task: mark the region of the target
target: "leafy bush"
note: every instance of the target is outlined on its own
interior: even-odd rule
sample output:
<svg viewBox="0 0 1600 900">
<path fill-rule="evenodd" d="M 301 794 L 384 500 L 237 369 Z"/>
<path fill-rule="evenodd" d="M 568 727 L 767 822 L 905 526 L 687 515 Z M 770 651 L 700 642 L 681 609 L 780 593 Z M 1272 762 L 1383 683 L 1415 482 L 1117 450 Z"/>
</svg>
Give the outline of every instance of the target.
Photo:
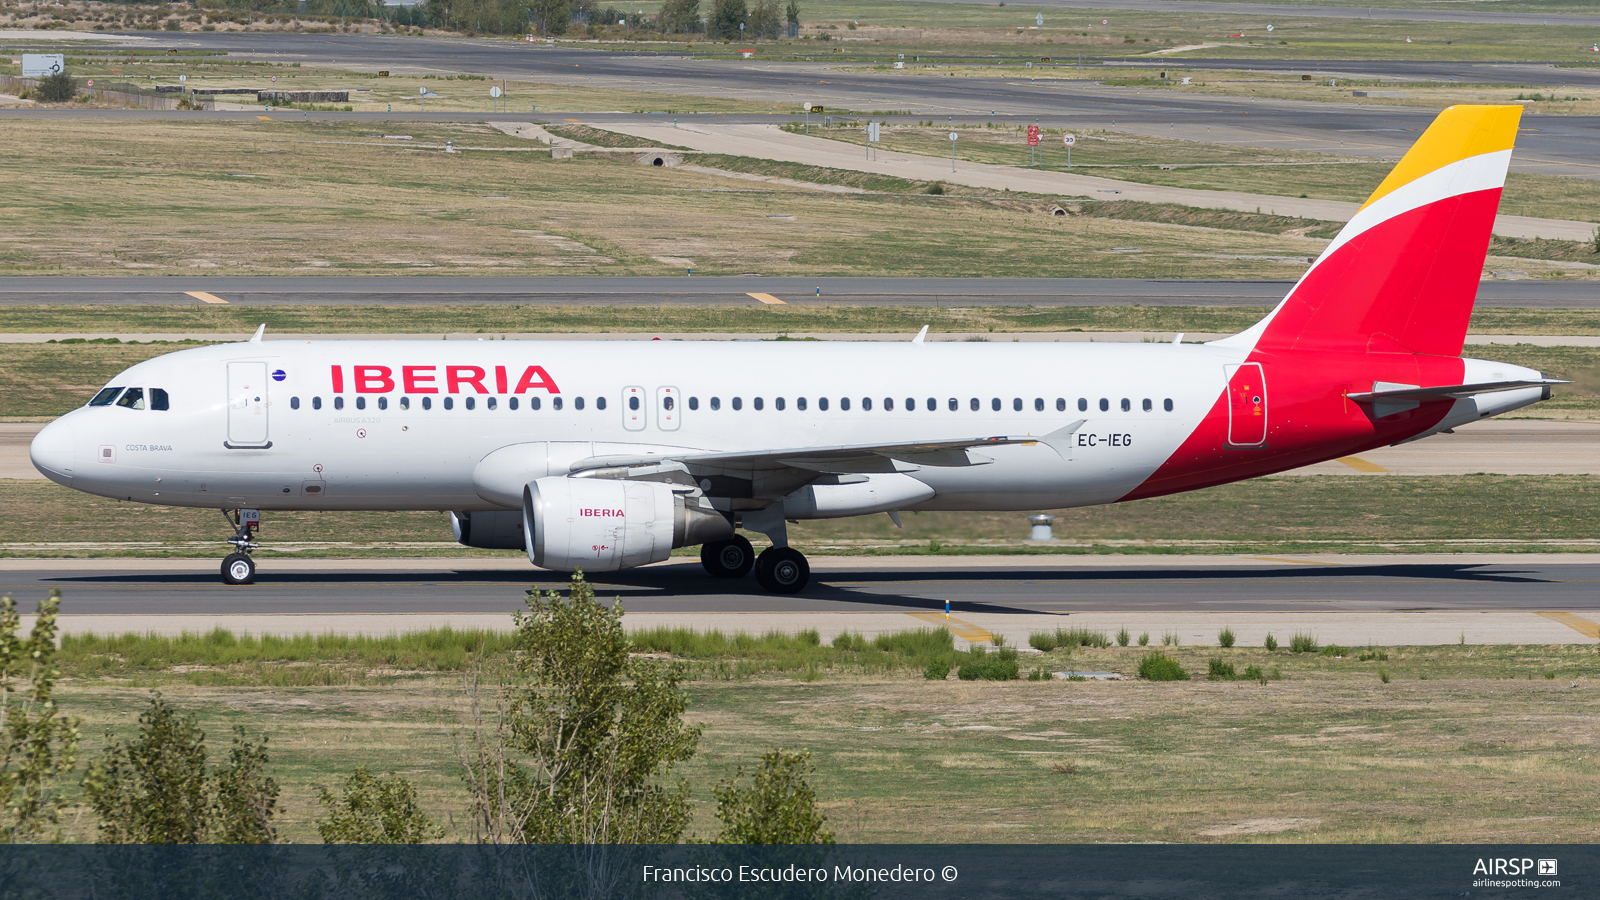
<svg viewBox="0 0 1600 900">
<path fill-rule="evenodd" d="M 1123 647 L 1127 647 L 1130 642 L 1130 636 L 1125 626 L 1118 631 L 1116 638 L 1118 646 Z"/>
<path fill-rule="evenodd" d="M 1265 637 L 1263 646 L 1269 651 L 1274 651 L 1279 648 L 1278 642 L 1274 636 L 1269 633 Z"/>
<path fill-rule="evenodd" d="M 940 658 L 932 660 L 926 666 L 923 673 L 924 678 L 928 680 L 945 680 L 949 675 L 951 668 L 951 664 L 949 660 Z"/>
<path fill-rule="evenodd" d="M 76 81 L 64 72 L 58 72 L 39 80 L 37 86 L 32 93 L 33 98 L 45 102 L 64 102 L 72 99 L 78 94 L 78 87 Z"/>
<path fill-rule="evenodd" d="M 1148 633 L 1141 633 L 1137 641 L 1137 643 L 1140 647 L 1149 645 L 1150 637 Z"/>
<path fill-rule="evenodd" d="M 0 598 L 0 721 L 5 726 L 0 729 L 0 844 L 20 843 L 31 839 L 48 838 L 59 823 L 65 802 L 60 793 L 60 778 L 75 766 L 79 738 L 78 721 L 61 715 L 52 694 L 58 676 L 56 640 L 60 591 L 52 588 L 48 597 L 38 605 L 36 621 L 27 637 L 20 633 L 20 615 L 11 597 Z"/>
<path fill-rule="evenodd" d="M 859 651 L 867 648 L 867 640 L 861 635 L 845 631 L 836 636 L 831 645 L 835 649 L 849 651 Z"/>
<path fill-rule="evenodd" d="M 1267 677 L 1258 666 L 1253 665 L 1249 665 L 1241 677 L 1245 680 L 1253 680 L 1265 685 L 1268 681 Z"/>
<path fill-rule="evenodd" d="M 1038 667 L 1030 672 L 1026 679 L 1030 681 L 1049 681 L 1053 679 L 1053 674 L 1047 667 Z"/>
<path fill-rule="evenodd" d="M 926 189 L 926 194 L 931 195 L 943 195 L 945 191 L 943 184 L 940 182 L 935 182 Z"/>
<path fill-rule="evenodd" d="M 1364 652 L 1358 657 L 1358 661 L 1388 661 L 1388 656 L 1386 650 L 1382 649 L 1376 649 L 1369 646 L 1368 650 Z"/>
<path fill-rule="evenodd" d="M 1231 662 L 1226 662 L 1220 657 L 1212 657 L 1208 663 L 1208 673 L 1207 680 L 1216 681 L 1233 681 L 1238 679 L 1235 667 Z"/>
<path fill-rule="evenodd" d="M 1152 652 L 1145 655 L 1141 660 L 1138 667 L 1138 677 L 1151 681 L 1175 681 L 1190 680 L 1190 676 L 1175 660 L 1161 652 Z"/>
<path fill-rule="evenodd" d="M 1378 673 L 1381 682 L 1388 685 L 1391 681 L 1391 677 L 1387 670 L 1380 668 Z"/>
<path fill-rule="evenodd" d="M 1218 638 L 1219 647 L 1230 648 L 1234 646 L 1236 640 L 1236 636 L 1230 627 L 1225 626 L 1219 633 Z"/>
<path fill-rule="evenodd" d="M 208 770 L 204 734 L 193 717 L 172 710 L 157 691 L 152 697 L 150 708 L 140 716 L 140 731 L 133 741 L 112 743 L 102 758 L 94 762 L 83 780 L 84 794 L 100 819 L 100 842 L 122 844 L 267 844 L 276 838 L 271 824 L 279 791 L 278 783 L 261 773 L 268 762 L 264 737 L 259 745 L 247 741 L 242 726 L 236 728 L 228 763 Z"/>
<path fill-rule="evenodd" d="M 1295 653 L 1313 653 L 1318 651 L 1319 645 L 1315 638 L 1311 634 L 1297 632 L 1291 639 L 1290 650 Z"/>
<path fill-rule="evenodd" d="M 1049 652 L 1055 649 L 1058 645 L 1054 632 L 1034 632 L 1029 635 L 1029 645 L 1034 649 L 1044 652 Z"/>
<path fill-rule="evenodd" d="M 962 663 L 957 673 L 960 680 L 988 680 L 995 681 L 1016 680 L 1020 678 L 1020 668 L 1017 651 L 1013 649 L 1003 649 L 994 654 L 987 653 L 981 645 L 974 645 L 970 652 L 968 661 Z"/>
<path fill-rule="evenodd" d="M 317 821 L 317 830 L 326 844 L 417 844 L 443 836 L 443 830 L 434 825 L 418 805 L 416 786 L 391 772 L 387 777 L 373 778 L 366 766 L 357 768 L 347 780 L 340 798 L 325 788 L 320 791 L 319 799 L 329 812 L 327 818 Z"/>
<path fill-rule="evenodd" d="M 734 844 L 834 844 L 834 833 L 826 827 L 826 819 L 818 808 L 815 793 L 804 777 L 812 771 L 809 752 L 794 754 L 775 749 L 762 755 L 762 767 L 753 773 L 750 788 L 739 784 L 746 773 L 741 765 L 735 777 L 720 783 L 714 791 L 718 801 L 717 818 L 725 824 L 716 842 Z"/>
<path fill-rule="evenodd" d="M 1345 657 L 1350 655 L 1348 648 L 1335 644 L 1331 644 L 1319 650 L 1321 655 L 1331 657 Z"/>
<path fill-rule="evenodd" d="M 1178 646 L 1180 642 L 1179 634 L 1173 632 L 1165 632 L 1162 637 L 1162 646 Z"/>
</svg>

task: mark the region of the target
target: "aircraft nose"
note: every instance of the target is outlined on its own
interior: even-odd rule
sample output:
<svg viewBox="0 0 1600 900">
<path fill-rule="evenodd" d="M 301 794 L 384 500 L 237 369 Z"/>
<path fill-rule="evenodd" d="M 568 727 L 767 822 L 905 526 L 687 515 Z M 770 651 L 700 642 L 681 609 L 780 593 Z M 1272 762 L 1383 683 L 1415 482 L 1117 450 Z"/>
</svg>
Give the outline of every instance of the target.
<svg viewBox="0 0 1600 900">
<path fill-rule="evenodd" d="M 30 458 L 36 469 L 52 480 L 67 486 L 71 485 L 73 477 L 75 448 L 73 427 L 68 423 L 58 420 L 47 425 L 35 437 L 30 446 Z"/>
</svg>

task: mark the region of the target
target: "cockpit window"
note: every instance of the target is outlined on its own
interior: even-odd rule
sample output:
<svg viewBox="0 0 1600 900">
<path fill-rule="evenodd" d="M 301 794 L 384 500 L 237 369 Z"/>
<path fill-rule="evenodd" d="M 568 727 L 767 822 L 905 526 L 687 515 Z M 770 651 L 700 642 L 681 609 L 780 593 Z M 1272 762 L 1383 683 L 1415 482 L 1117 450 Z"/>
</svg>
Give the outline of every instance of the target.
<svg viewBox="0 0 1600 900">
<path fill-rule="evenodd" d="M 169 401 L 168 394 L 164 389 L 154 388 L 150 388 L 150 409 L 157 411 L 167 411 L 169 408 Z"/>
<path fill-rule="evenodd" d="M 88 406 L 101 406 L 110 405 L 115 398 L 123 389 L 120 387 L 107 387 L 98 392 L 89 402 Z"/>
<path fill-rule="evenodd" d="M 142 388 L 134 387 L 136 388 L 129 388 L 116 402 L 116 406 L 137 410 L 141 410 L 145 409 L 144 397 L 144 392 Z"/>
</svg>

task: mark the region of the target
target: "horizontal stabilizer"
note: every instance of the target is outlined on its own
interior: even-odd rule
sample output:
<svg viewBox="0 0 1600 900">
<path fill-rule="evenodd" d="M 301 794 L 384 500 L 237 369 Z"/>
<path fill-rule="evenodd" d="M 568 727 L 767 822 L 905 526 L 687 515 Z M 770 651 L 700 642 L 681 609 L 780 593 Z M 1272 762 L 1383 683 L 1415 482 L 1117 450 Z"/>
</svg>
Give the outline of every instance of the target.
<svg viewBox="0 0 1600 900">
<path fill-rule="evenodd" d="M 1542 387 L 1570 383 L 1566 381 L 1551 379 L 1519 380 L 1445 386 L 1425 387 L 1377 382 L 1369 392 L 1347 394 L 1349 399 L 1361 402 L 1392 401 L 1420 401 L 1444 399 L 1457 399 L 1479 394 L 1535 387 Z"/>
</svg>

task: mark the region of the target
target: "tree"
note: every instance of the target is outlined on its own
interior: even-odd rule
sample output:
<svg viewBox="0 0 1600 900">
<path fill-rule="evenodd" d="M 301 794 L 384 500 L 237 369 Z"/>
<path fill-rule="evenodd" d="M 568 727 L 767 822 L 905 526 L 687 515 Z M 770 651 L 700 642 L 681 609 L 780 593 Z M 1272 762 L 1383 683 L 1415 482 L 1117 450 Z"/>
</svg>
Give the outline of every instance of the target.
<svg viewBox="0 0 1600 900">
<path fill-rule="evenodd" d="M 328 817 L 318 821 L 317 828 L 325 843 L 388 844 L 418 844 L 442 837 L 443 833 L 418 806 L 416 786 L 391 772 L 386 778 L 374 778 L 366 767 L 362 765 L 347 780 L 341 798 L 324 788 L 320 793 L 320 801 L 328 810 Z"/>
<path fill-rule="evenodd" d="M 663 33 L 694 33 L 700 29 L 700 7 L 699 0 L 665 0 L 659 15 L 659 24 Z"/>
<path fill-rule="evenodd" d="M 740 767 L 735 778 L 721 782 L 715 790 L 718 803 L 717 818 L 725 824 L 717 843 L 760 844 L 833 844 L 835 835 L 826 826 L 826 819 L 817 808 L 815 793 L 804 777 L 812 771 L 809 751 L 790 755 L 779 748 L 762 755 L 762 767 L 752 775 L 751 787 L 743 787 L 744 767 Z"/>
<path fill-rule="evenodd" d="M 29 637 L 20 636 L 20 616 L 11 596 L 0 597 L 0 844 L 43 838 L 58 839 L 59 812 L 65 804 L 59 794 L 59 778 L 75 766 L 79 739 L 78 720 L 60 715 L 53 698 L 53 687 L 61 672 L 56 664 L 56 638 L 60 591 L 53 588 L 37 609 L 37 618 Z"/>
<path fill-rule="evenodd" d="M 800 19 L 800 9 L 798 0 L 788 0 L 785 10 L 788 35 L 791 38 L 797 38 L 799 33 Z"/>
<path fill-rule="evenodd" d="M 682 721 L 688 698 L 679 688 L 681 668 L 630 657 L 619 602 L 609 608 L 594 599 L 592 587 L 577 572 L 567 599 L 554 592 L 529 595 L 527 612 L 515 616 L 520 674 L 528 680 L 507 690 L 501 730 L 490 745 L 479 726 L 467 777 L 474 797 L 473 820 L 480 839 L 501 839 L 533 843 L 677 843 L 689 820 L 688 783 L 681 781 L 672 789 L 660 784 L 675 763 L 691 758 L 701 733 Z M 507 749 L 525 755 L 525 762 L 508 758 Z"/>
<path fill-rule="evenodd" d="M 208 773 L 205 737 L 193 716 L 184 715 L 167 706 L 159 692 L 153 693 L 150 708 L 141 714 L 139 736 L 131 742 L 113 742 L 103 757 L 92 764 L 83 782 L 86 797 L 100 818 L 100 843 L 196 844 L 201 843 L 265 844 L 276 838 L 271 823 L 280 787 L 262 772 L 268 761 L 264 737 L 259 744 L 248 741 L 242 727 L 236 727 L 228 762 Z"/>
<path fill-rule="evenodd" d="M 778 0 L 757 0 L 749 18 L 749 35 L 756 39 L 777 39 L 780 35 L 782 21 Z"/>
<path fill-rule="evenodd" d="M 40 79 L 33 93 L 33 98 L 46 102 L 63 102 L 71 100 L 78 92 L 77 82 L 64 72 L 58 72 Z"/>
<path fill-rule="evenodd" d="M 539 34 L 563 35 L 568 30 L 572 19 L 572 6 L 570 0 L 530 0 L 528 7 L 531 22 Z"/>
<path fill-rule="evenodd" d="M 711 38 L 731 39 L 741 36 L 740 24 L 745 23 L 749 12 L 745 0 L 714 0 L 709 22 L 707 26 L 707 33 Z"/>
</svg>

